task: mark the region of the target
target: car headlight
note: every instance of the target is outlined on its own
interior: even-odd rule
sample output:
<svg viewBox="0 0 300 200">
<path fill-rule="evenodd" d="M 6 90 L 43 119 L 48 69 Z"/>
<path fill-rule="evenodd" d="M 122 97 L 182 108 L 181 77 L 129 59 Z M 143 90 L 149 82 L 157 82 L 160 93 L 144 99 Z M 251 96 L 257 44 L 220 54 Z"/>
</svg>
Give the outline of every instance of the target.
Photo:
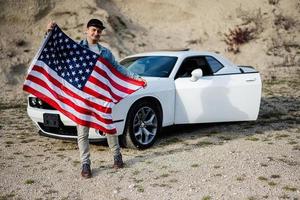
<svg viewBox="0 0 300 200">
<path fill-rule="evenodd" d="M 38 104 L 40 107 L 44 104 L 43 103 L 41 99 L 37 99 Z"/>
<path fill-rule="evenodd" d="M 37 98 L 33 97 L 29 97 L 29 105 L 32 107 L 36 107 L 37 105 Z"/>
<path fill-rule="evenodd" d="M 53 110 L 57 110 L 42 100 L 36 97 L 29 97 L 28 102 L 30 107 L 44 109 Z"/>
</svg>

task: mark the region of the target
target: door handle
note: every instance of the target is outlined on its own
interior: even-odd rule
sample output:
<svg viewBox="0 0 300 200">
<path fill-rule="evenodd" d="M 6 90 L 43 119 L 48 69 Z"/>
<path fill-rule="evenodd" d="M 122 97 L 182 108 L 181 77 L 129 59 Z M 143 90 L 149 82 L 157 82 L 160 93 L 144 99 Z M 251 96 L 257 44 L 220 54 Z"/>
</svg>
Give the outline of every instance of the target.
<svg viewBox="0 0 300 200">
<path fill-rule="evenodd" d="M 254 79 L 247 79 L 246 82 L 251 82 L 256 81 L 256 78 L 252 78 Z"/>
</svg>

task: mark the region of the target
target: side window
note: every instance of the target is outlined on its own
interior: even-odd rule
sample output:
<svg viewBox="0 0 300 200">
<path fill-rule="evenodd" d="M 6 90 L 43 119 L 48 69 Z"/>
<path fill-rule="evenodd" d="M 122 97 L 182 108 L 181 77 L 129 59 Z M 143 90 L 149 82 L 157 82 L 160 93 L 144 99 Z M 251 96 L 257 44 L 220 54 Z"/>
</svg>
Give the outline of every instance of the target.
<svg viewBox="0 0 300 200">
<path fill-rule="evenodd" d="M 204 57 L 189 57 L 191 58 L 186 58 L 182 63 L 175 77 L 175 78 L 184 77 L 191 77 L 191 72 L 195 69 L 199 68 L 202 69 L 203 73 L 203 76 L 212 75 L 212 72 L 206 61 Z"/>
<path fill-rule="evenodd" d="M 222 68 L 223 68 L 223 65 L 218 61 L 214 58 L 210 56 L 206 56 L 206 58 L 205 56 L 206 60 L 213 72 L 214 73 L 218 71 Z"/>
</svg>

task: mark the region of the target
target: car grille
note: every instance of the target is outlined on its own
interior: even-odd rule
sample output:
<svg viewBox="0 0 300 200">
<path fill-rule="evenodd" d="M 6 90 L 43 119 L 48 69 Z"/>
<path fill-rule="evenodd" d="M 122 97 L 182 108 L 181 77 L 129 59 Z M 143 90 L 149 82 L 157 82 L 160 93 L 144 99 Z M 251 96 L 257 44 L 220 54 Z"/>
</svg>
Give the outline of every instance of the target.
<svg viewBox="0 0 300 200">
<path fill-rule="evenodd" d="M 54 127 L 47 127 L 43 125 L 45 124 L 38 122 L 39 127 L 43 130 L 42 131 L 55 134 L 63 136 L 65 135 L 66 136 L 77 136 L 77 130 L 76 126 L 70 126 L 60 125 L 58 128 Z"/>
</svg>

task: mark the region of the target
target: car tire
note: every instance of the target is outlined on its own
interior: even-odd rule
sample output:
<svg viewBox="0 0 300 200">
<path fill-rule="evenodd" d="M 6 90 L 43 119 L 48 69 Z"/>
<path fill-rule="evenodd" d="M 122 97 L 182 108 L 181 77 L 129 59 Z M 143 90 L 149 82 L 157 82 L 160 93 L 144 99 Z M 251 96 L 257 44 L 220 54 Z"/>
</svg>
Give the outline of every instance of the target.
<svg viewBox="0 0 300 200">
<path fill-rule="evenodd" d="M 121 138 L 121 143 L 122 141 L 123 146 L 130 148 L 141 149 L 145 149 L 153 145 L 157 138 L 157 136 L 161 129 L 162 121 L 162 116 L 160 106 L 153 102 L 147 101 L 140 102 L 136 102 L 131 108 L 128 113 L 126 122 L 124 132 Z"/>
</svg>

